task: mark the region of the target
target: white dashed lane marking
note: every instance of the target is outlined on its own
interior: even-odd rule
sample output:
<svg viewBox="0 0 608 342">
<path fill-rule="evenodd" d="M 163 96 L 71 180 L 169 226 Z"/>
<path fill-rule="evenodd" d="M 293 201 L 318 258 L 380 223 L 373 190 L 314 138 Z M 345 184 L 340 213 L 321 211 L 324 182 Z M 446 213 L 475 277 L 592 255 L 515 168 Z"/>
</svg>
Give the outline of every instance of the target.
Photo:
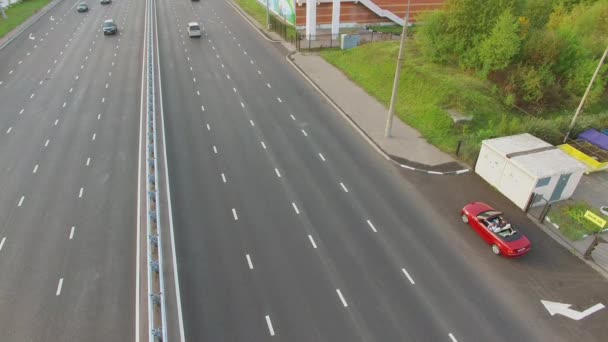
<svg viewBox="0 0 608 342">
<path fill-rule="evenodd" d="M 75 231 L 75 227 L 73 226 L 72 225 L 69 236 L 69 240 L 72 240 L 74 236 Z"/>
<path fill-rule="evenodd" d="M 254 268 L 251 258 L 249 254 L 246 254 L 247 264 L 248 262 L 249 269 L 253 270 Z"/>
<path fill-rule="evenodd" d="M 402 271 L 408 279 L 413 286 L 415 283 L 413 279 L 410 275 L 405 268 L 402 268 Z"/>
<path fill-rule="evenodd" d="M 314 249 L 317 249 L 317 246 L 312 236 L 313 235 L 308 235 L 310 241 Z"/>
<path fill-rule="evenodd" d="M 318 154 L 320 158 L 324 161 L 326 161 L 326 160 L 322 154 L 320 153 Z"/>
<path fill-rule="evenodd" d="M 59 296 L 61 294 L 63 282 L 63 278 L 60 278 L 58 284 L 56 292 L 56 296 Z"/>
<path fill-rule="evenodd" d="M 233 208 L 232 211 L 233 217 L 235 221 L 238 220 L 238 216 L 235 208 Z"/>
<path fill-rule="evenodd" d="M 341 188 L 342 186 L 343 191 L 348 193 L 349 192 L 345 185 L 341 182 L 340 183 Z"/>
<path fill-rule="evenodd" d="M 271 337 L 275 335 L 275 332 L 269 315 L 266 315 L 265 317 L 268 328 Z"/>
<path fill-rule="evenodd" d="M 296 213 L 296 214 L 300 214 L 300 212 L 296 204 L 294 203 L 296 202 L 292 202 L 292 206 L 294 210 Z"/>
<path fill-rule="evenodd" d="M 336 291 L 344 307 L 348 307 L 348 305 L 345 299 L 340 290 L 341 289 L 336 289 Z"/>
<path fill-rule="evenodd" d="M 6 241 L 6 237 L 3 237 L 1 241 L 0 242 L 0 251 L 1 251 Z"/>
<path fill-rule="evenodd" d="M 39 166 L 40 165 L 36 164 L 32 172 L 35 174 L 36 172 L 37 174 L 37 171 L 39 167 Z"/>
<path fill-rule="evenodd" d="M 18 203 L 18 207 L 21 207 L 24 201 L 25 197 L 26 196 L 21 196 L 21 197 Z"/>
<path fill-rule="evenodd" d="M 370 220 L 367 220 L 367 223 L 371 229 L 375 232 L 377 232 L 376 228 L 375 227 Z"/>
</svg>

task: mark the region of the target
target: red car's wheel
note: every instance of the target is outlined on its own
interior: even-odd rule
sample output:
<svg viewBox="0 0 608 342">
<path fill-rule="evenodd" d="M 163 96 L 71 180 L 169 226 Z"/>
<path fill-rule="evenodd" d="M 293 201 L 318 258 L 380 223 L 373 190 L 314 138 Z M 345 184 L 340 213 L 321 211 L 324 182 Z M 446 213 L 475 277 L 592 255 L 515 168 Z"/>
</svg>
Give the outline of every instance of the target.
<svg viewBox="0 0 608 342">
<path fill-rule="evenodd" d="M 496 255 L 500 255 L 500 249 L 498 245 L 494 244 L 493 244 L 491 248 L 493 253 Z"/>
<path fill-rule="evenodd" d="M 469 221 L 468 216 L 466 214 L 462 214 L 461 218 L 464 223 L 468 223 Z"/>
</svg>

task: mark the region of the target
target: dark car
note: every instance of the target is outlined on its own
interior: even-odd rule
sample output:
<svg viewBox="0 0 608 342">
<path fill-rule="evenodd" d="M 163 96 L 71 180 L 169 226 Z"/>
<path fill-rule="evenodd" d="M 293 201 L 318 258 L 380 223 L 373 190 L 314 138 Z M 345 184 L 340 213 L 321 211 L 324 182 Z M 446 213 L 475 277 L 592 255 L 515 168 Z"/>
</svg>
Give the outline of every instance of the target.
<svg viewBox="0 0 608 342">
<path fill-rule="evenodd" d="M 82 2 L 78 3 L 76 8 L 77 10 L 77 12 L 87 12 L 88 10 L 88 5 L 86 3 Z"/>
<path fill-rule="evenodd" d="M 117 33 L 118 31 L 117 27 L 113 20 L 111 19 L 107 19 L 109 20 L 105 20 L 102 26 L 102 28 L 104 35 L 112 35 Z"/>
<path fill-rule="evenodd" d="M 481 237 L 490 245 L 493 253 L 497 255 L 502 255 L 508 257 L 516 257 L 521 256 L 529 252 L 531 248 L 530 241 L 513 227 L 504 219 L 503 214 L 484 203 L 480 202 L 474 202 L 465 206 L 461 212 L 461 218 L 464 223 L 468 223 L 477 233 Z"/>
<path fill-rule="evenodd" d="M 113 1 L 110 0 L 100 0 L 100 4 L 109 4 Z"/>
</svg>

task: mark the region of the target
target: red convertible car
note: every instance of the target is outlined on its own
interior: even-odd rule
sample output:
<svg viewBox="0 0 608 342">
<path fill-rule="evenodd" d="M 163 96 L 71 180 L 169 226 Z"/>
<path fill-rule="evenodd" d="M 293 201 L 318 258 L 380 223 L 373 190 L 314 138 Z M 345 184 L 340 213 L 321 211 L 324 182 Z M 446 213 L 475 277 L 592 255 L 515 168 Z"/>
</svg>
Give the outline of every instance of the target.
<svg viewBox="0 0 608 342">
<path fill-rule="evenodd" d="M 522 234 L 516 230 L 503 218 L 503 214 L 484 203 L 480 202 L 474 202 L 467 205 L 462 209 L 461 214 L 462 221 L 469 224 L 479 235 L 483 239 L 490 245 L 493 253 L 497 255 L 502 255 L 508 257 L 517 257 L 526 254 L 531 248 L 530 241 Z"/>
</svg>

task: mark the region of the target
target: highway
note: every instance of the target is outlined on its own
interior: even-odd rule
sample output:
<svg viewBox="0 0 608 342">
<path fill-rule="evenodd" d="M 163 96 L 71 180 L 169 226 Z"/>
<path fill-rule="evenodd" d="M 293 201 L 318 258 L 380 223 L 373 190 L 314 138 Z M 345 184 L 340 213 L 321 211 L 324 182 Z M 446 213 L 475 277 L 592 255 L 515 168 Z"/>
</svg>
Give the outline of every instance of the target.
<svg viewBox="0 0 608 342">
<path fill-rule="evenodd" d="M 567 299 L 576 292 L 555 281 L 556 273 L 543 282 L 526 273 L 543 274 L 560 263 L 581 264 L 554 243 L 543 243 L 544 247 L 524 268 L 511 261 L 493 257 L 471 232 L 458 223 L 458 208 L 446 213 L 433 206 L 444 201 L 436 188 L 424 193 L 417 188 L 436 182 L 433 176 L 409 178 L 379 156 L 286 62 L 284 51 L 264 39 L 226 1 L 159 2 L 159 39 L 168 160 L 186 341 L 265 341 L 273 338 L 283 341 L 535 341 L 599 340 L 606 316 L 605 312 L 587 320 L 585 328 L 548 315 L 539 299 Z M 585 300 L 607 300 L 606 282 L 585 267 L 576 276 L 589 290 Z M 202 39 L 189 38 L 185 32 L 186 22 L 199 21 L 205 29 Z M 566 284 L 576 277 L 561 275 Z"/>
<path fill-rule="evenodd" d="M 141 76 L 141 43 L 143 35 L 143 1 L 122 0 L 103 6 L 91 0 L 89 13 L 76 13 L 73 1 L 63 0 L 0 51 L 0 195 L 0 301 L 0 328 L 2 341 L 125 341 L 134 339 L 135 250 L 138 144 Z M 113 18 L 119 26 L 121 35 L 104 37 L 100 26 L 106 18 Z"/>
<path fill-rule="evenodd" d="M 185 341 L 602 341 L 607 332 L 608 309 L 578 321 L 549 314 L 539 300 L 571 303 L 578 311 L 600 302 L 608 305 L 608 282 L 532 225 L 514 206 L 484 186 L 475 175 L 441 176 L 413 173 L 396 167 L 380 156 L 290 65 L 281 46 L 264 38 L 226 0 L 156 0 L 161 100 L 175 242 Z M 88 14 L 76 13 L 73 1 L 62 0 L 0 52 L 0 341 L 145 341 L 145 313 L 137 322 L 136 261 L 138 201 L 138 174 L 144 20 L 145 0 L 114 0 L 110 6 L 91 2 Z M 483 199 L 504 209 L 535 245 L 527 257 L 513 261 L 495 256 L 470 229 L 460 223 L 459 210 L 468 201 Z M 104 37 L 99 27 L 107 17 L 116 20 L 120 35 Z M 198 20 L 204 29 L 202 38 L 188 38 L 185 23 Z"/>
</svg>

